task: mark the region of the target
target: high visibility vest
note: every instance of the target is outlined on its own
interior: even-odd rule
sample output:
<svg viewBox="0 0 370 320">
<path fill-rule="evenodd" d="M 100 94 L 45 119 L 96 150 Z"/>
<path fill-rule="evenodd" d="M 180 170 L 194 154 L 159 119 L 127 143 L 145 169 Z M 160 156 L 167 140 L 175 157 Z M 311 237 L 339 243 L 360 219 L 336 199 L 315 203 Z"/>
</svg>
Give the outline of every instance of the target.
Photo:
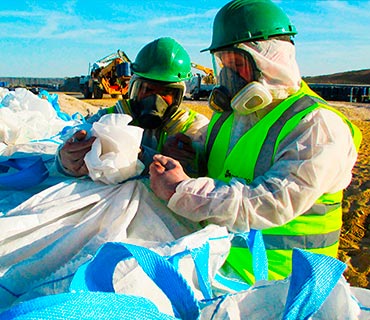
<svg viewBox="0 0 370 320">
<path fill-rule="evenodd" d="M 303 82 L 300 90 L 277 106 L 258 122 L 240 138 L 229 154 L 227 154 L 234 116 L 233 112 L 216 114 L 211 120 L 208 131 L 206 146 L 206 151 L 208 158 L 208 175 L 212 178 L 228 182 L 234 177 L 243 179 L 248 185 L 257 177 L 263 175 L 271 166 L 280 143 L 300 122 L 307 114 L 318 108 L 324 108 L 329 109 L 339 115 L 350 128 L 357 149 L 361 141 L 361 131 L 342 114 L 329 106 Z M 339 239 L 342 222 L 342 211 L 341 207 L 342 191 L 332 194 L 323 194 L 308 211 L 285 224 L 277 227 L 262 230 L 269 264 L 269 279 L 283 279 L 291 273 L 291 257 L 293 248 L 299 248 L 314 252 L 336 257 L 338 249 Z M 252 271 L 252 258 L 247 248 L 232 246 L 227 262 L 249 283 L 254 283 L 254 278 Z"/>
</svg>

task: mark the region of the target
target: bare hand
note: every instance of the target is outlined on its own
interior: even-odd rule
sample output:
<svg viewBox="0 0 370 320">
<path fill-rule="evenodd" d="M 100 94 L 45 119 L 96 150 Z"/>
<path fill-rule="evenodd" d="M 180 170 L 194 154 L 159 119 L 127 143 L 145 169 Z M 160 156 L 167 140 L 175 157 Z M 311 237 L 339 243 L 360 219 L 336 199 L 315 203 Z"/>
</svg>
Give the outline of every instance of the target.
<svg viewBox="0 0 370 320">
<path fill-rule="evenodd" d="M 88 174 L 88 170 L 84 161 L 84 158 L 87 152 L 91 150 L 92 143 L 95 141 L 95 137 L 92 137 L 86 140 L 87 134 L 88 133 L 84 130 L 77 131 L 70 139 L 69 138 L 60 150 L 60 157 L 62 165 L 72 174 L 77 177 L 82 176 Z"/>
<path fill-rule="evenodd" d="M 190 178 L 184 172 L 182 167 L 178 161 L 172 158 L 157 154 L 153 157 L 153 161 L 149 168 L 150 180 L 150 185 L 154 193 L 160 198 L 164 200 L 168 201 L 175 192 L 177 185 L 181 182 Z"/>
</svg>

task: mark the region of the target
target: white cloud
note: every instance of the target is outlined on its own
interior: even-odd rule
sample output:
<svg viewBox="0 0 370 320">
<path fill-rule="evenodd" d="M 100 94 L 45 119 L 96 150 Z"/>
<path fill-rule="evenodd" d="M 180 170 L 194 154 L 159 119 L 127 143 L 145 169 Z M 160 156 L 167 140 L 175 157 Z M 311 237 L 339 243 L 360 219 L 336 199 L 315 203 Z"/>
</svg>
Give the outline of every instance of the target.
<svg viewBox="0 0 370 320">
<path fill-rule="evenodd" d="M 25 18 L 29 17 L 33 18 L 36 17 L 41 16 L 43 15 L 38 12 L 22 11 L 14 11 L 7 10 L 3 11 L 0 11 L 0 17 L 5 18 Z"/>
<path fill-rule="evenodd" d="M 184 21 L 188 23 L 194 22 L 199 24 L 200 19 L 204 20 L 208 18 L 214 19 L 213 18 L 218 10 L 209 10 L 205 12 L 204 12 L 188 14 L 187 15 L 169 16 L 164 16 L 147 21 L 149 25 L 155 25 L 171 23 L 171 22 Z M 186 28 L 189 26 L 187 25 L 184 27 Z"/>
<path fill-rule="evenodd" d="M 217 12 L 229 0 L 149 1 L 128 0 L 119 4 L 93 0 L 87 1 L 71 0 L 55 3 L 53 9 L 51 2 L 29 0 L 26 7 L 18 6 L 19 10 L 0 10 L 0 40 L 8 45 L 1 54 L 7 61 L 14 58 L 18 55 L 25 54 L 29 57 L 35 54 L 38 45 L 43 45 L 43 51 L 37 54 L 45 61 L 53 58 L 50 53 L 57 47 L 61 58 L 74 56 L 81 61 L 93 61 L 119 48 L 123 50 L 133 59 L 140 48 L 146 43 L 159 36 L 172 36 L 185 46 L 194 61 L 210 67 L 210 53 L 199 53 L 200 49 L 206 48 L 211 42 L 213 19 Z M 370 51 L 370 1 L 308 0 L 281 0 L 276 2 L 286 11 L 298 29 L 298 34 L 296 38 L 297 54 L 303 73 L 312 75 L 338 71 L 370 67 L 367 55 Z M 64 69 L 71 68 L 70 74 L 75 72 L 76 65 L 65 61 Z M 86 2 L 87 8 L 80 5 Z M 86 68 L 83 64 L 82 69 Z"/>
</svg>

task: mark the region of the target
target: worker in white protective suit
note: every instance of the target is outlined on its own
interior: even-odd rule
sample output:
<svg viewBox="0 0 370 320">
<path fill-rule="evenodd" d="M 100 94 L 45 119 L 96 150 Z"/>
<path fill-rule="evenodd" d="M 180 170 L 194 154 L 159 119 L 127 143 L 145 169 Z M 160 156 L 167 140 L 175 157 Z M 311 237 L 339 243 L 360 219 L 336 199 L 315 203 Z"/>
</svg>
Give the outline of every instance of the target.
<svg viewBox="0 0 370 320">
<path fill-rule="evenodd" d="M 208 119 L 203 115 L 180 106 L 185 93 L 185 81 L 191 78 L 191 62 L 189 54 L 176 40 L 168 37 L 162 37 L 147 44 L 140 50 L 131 66 L 132 76 L 129 86 L 129 99 L 119 100 L 115 106 L 101 110 L 86 121 L 92 123 L 99 120 L 103 115 L 113 113 L 130 115 L 133 119 L 130 125 L 135 125 L 144 129 L 139 159 L 148 167 L 152 160 L 153 155 L 158 152 L 166 153 L 162 150 L 164 142 L 169 138 L 181 142 L 189 153 L 179 152 L 176 157 L 186 167 L 186 171 L 190 174 L 197 170 L 195 160 L 197 158 L 196 153 L 191 144 L 191 139 L 199 140 L 203 129 L 207 127 Z M 86 153 L 90 151 L 96 137 L 87 137 L 87 132 L 83 130 L 75 133 L 59 150 L 57 160 L 57 166 L 60 171 L 68 175 L 80 177 L 88 174 L 88 169 L 84 160 Z"/>
<path fill-rule="evenodd" d="M 295 57 L 295 48 L 292 38 L 297 32 L 287 16 L 278 6 L 269 0 L 235 0 L 225 5 L 217 14 L 214 21 L 212 42 L 209 48 L 214 62 L 214 69 L 218 82 L 209 99 L 209 105 L 215 111 L 209 125 L 204 151 L 208 160 L 206 177 L 191 178 L 185 174 L 180 164 L 172 158 L 156 154 L 150 168 L 151 188 L 161 198 L 168 201 L 168 207 L 176 213 L 191 220 L 227 226 L 231 232 L 247 232 L 251 229 L 262 229 L 269 265 L 269 279 L 282 279 L 291 273 L 292 248 L 299 248 L 336 257 L 342 221 L 342 190 L 348 186 L 351 180 L 351 171 L 356 161 L 361 134 L 358 128 L 311 90 L 301 78 Z M 232 246 L 227 262 L 245 281 L 253 283 L 251 254 L 244 246 Z"/>
</svg>

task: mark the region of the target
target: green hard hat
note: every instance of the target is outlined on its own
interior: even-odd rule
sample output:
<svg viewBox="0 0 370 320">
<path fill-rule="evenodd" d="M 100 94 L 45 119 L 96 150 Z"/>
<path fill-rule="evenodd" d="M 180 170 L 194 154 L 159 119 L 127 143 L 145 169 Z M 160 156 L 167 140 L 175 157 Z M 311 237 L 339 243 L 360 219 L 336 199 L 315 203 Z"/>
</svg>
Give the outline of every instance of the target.
<svg viewBox="0 0 370 320">
<path fill-rule="evenodd" d="M 263 39 L 267 39 L 272 36 L 285 35 L 293 36 L 297 33 L 296 29 L 282 9 L 270 0 L 235 0 L 228 3 L 218 11 L 214 20 L 212 42 L 208 48 L 200 51 L 212 51 L 238 43 L 243 42 Z"/>
<path fill-rule="evenodd" d="M 186 80 L 191 78 L 191 60 L 189 55 L 185 49 L 176 41 L 169 37 L 162 37 L 151 42 L 142 48 L 137 55 L 135 60 L 131 65 L 131 71 L 135 74 L 139 76 L 153 80 L 171 82 L 177 82 Z"/>
</svg>

